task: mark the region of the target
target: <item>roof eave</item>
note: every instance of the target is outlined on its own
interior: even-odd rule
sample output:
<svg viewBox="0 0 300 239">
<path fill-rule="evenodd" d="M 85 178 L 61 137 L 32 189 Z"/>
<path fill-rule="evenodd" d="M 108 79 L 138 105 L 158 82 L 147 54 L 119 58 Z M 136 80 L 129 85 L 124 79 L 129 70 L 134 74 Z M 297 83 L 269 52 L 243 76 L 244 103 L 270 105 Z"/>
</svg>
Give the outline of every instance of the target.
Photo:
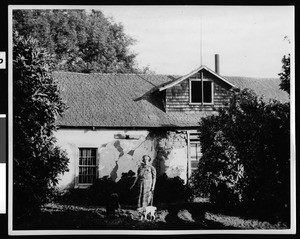
<svg viewBox="0 0 300 239">
<path fill-rule="evenodd" d="M 207 67 L 205 65 L 203 68 L 210 72 L 210 73 L 214 75 L 229 85 L 233 87 L 235 87 L 235 85 L 230 82 L 223 77 L 218 74 Z"/>
<path fill-rule="evenodd" d="M 220 79 L 224 82 L 231 86 L 231 87 L 235 87 L 235 85 L 231 83 L 223 77 L 218 74 L 207 67 L 205 66 L 201 66 L 199 67 L 193 71 L 186 75 L 181 77 L 173 82 L 170 83 L 164 86 L 159 88 L 159 91 L 162 91 L 172 87 L 178 84 L 184 80 L 185 80 L 191 76 L 195 74 L 201 70 L 204 69 L 206 70 Z"/>
</svg>

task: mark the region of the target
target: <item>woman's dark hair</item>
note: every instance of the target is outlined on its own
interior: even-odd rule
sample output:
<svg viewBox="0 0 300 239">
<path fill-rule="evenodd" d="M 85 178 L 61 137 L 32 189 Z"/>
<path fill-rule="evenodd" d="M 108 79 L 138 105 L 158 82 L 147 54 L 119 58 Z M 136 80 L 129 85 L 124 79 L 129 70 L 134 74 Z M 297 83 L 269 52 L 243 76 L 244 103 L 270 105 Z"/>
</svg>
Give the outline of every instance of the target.
<svg viewBox="0 0 300 239">
<path fill-rule="evenodd" d="M 148 162 L 152 161 L 151 160 L 151 157 L 149 155 L 145 155 L 141 158 L 145 159 L 144 158 L 148 157 Z"/>
</svg>

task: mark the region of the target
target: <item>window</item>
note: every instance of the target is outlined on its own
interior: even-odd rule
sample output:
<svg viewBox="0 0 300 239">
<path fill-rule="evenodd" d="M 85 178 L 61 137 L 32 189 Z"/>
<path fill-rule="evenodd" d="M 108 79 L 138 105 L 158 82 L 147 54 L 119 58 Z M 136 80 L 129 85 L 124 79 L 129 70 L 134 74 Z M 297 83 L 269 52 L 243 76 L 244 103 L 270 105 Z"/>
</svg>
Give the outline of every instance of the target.
<svg viewBox="0 0 300 239">
<path fill-rule="evenodd" d="M 198 167 L 199 160 L 201 156 L 201 152 L 200 143 L 196 143 L 192 142 L 190 145 L 190 153 L 191 167 L 191 171 L 193 171 L 197 169 Z"/>
<path fill-rule="evenodd" d="M 97 174 L 96 152 L 96 148 L 80 148 L 79 151 L 79 178 L 78 183 L 81 184 L 92 184 L 96 178 Z"/>
<path fill-rule="evenodd" d="M 194 80 L 190 80 L 190 101 L 191 103 L 208 104 L 212 104 L 213 102 L 213 83 L 214 82 L 205 80 L 201 81 L 200 79 L 196 79 Z M 202 88 L 203 86 L 203 90 Z"/>
<path fill-rule="evenodd" d="M 199 133 L 195 132 L 194 132 L 189 133 L 189 141 L 190 159 L 190 170 L 189 175 L 198 168 L 198 164 L 200 159 L 202 156 L 201 147 L 199 137 Z"/>
</svg>

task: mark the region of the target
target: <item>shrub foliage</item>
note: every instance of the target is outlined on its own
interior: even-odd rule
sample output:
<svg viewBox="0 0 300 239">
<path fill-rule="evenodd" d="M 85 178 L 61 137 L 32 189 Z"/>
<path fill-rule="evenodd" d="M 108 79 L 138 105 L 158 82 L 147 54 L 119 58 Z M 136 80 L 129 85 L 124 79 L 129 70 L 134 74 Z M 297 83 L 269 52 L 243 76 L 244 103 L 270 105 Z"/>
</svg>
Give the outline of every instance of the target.
<svg viewBox="0 0 300 239">
<path fill-rule="evenodd" d="M 135 177 L 135 173 L 130 170 L 128 173 L 123 173 L 121 179 L 116 182 L 108 177 L 98 178 L 89 188 L 85 189 L 71 189 L 65 194 L 57 198 L 57 201 L 61 203 L 68 203 L 80 205 L 106 205 L 110 195 L 113 193 L 117 193 L 119 197 L 119 201 L 121 205 L 128 205 L 135 206 L 137 205 L 139 192 L 137 186 L 130 190 L 130 188 L 134 181 Z M 156 205 L 156 203 L 172 203 L 186 201 L 190 198 L 191 194 L 191 190 L 189 186 L 185 184 L 183 180 L 179 177 L 169 178 L 165 173 L 157 178 L 157 182 L 155 188 L 154 195 L 153 204 Z"/>
<path fill-rule="evenodd" d="M 232 96 L 229 107 L 220 110 L 219 114 L 202 119 L 199 130 L 202 146 L 203 156 L 200 161 L 198 168 L 193 176 L 192 183 L 195 193 L 199 195 L 209 195 L 212 201 L 218 203 L 253 206 L 258 210 L 263 209 L 264 212 L 269 209 L 271 213 L 275 208 L 282 214 L 288 213 L 289 202 L 290 156 L 289 103 L 281 103 L 275 100 L 266 102 L 251 91 L 247 89 L 243 90 L 235 89 L 232 92 Z"/>
<path fill-rule="evenodd" d="M 14 115 L 13 124 L 13 193 L 14 211 L 15 215 L 20 216 L 25 215 L 30 216 L 31 213 L 38 211 L 39 207 L 49 199 L 55 186 L 58 182 L 57 175 L 67 170 L 68 160 L 64 151 L 61 151 L 55 144 L 55 139 L 52 132 L 56 129 L 55 122 L 56 117 L 62 113 L 65 107 L 60 97 L 58 88 L 51 76 L 52 60 L 51 56 L 42 48 L 38 47 L 38 42 L 31 37 L 27 38 L 21 37 L 16 33 L 14 33 L 13 44 L 13 66 L 14 70 L 13 75 L 13 111 Z"/>
<path fill-rule="evenodd" d="M 191 195 L 191 191 L 189 186 L 188 184 L 184 184 L 184 181 L 178 176 L 171 178 L 173 177 L 168 177 L 167 174 L 163 174 L 157 178 L 156 186 L 154 192 L 154 202 L 170 203 L 186 201 L 190 199 Z"/>
</svg>

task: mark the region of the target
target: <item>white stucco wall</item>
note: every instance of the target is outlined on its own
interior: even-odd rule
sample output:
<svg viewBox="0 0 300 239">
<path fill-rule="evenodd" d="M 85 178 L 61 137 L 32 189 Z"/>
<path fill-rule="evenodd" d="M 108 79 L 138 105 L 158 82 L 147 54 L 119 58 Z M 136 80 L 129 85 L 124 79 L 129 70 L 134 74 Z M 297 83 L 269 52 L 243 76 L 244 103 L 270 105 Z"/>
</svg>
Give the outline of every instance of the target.
<svg viewBox="0 0 300 239">
<path fill-rule="evenodd" d="M 67 156 L 69 157 L 69 171 L 59 176 L 59 188 L 64 188 L 75 187 L 79 169 L 78 163 L 79 161 L 79 148 L 83 147 L 90 148 L 97 148 L 98 177 L 108 176 L 117 181 L 121 178 L 122 174 L 131 171 L 136 172 L 138 166 L 143 155 L 148 154 L 153 160 L 156 158 L 157 150 L 157 138 L 149 133 L 147 130 L 119 130 L 99 129 L 95 130 L 89 129 L 60 129 L 55 134 L 57 141 L 57 145 L 67 152 Z M 186 181 L 187 157 L 187 150 L 185 146 L 180 148 L 174 148 L 166 161 L 164 161 L 164 172 L 170 172 L 179 167 L 183 169 L 179 176 Z M 119 139 L 114 137 L 119 134 L 122 135 L 132 135 L 136 139 Z"/>
</svg>

